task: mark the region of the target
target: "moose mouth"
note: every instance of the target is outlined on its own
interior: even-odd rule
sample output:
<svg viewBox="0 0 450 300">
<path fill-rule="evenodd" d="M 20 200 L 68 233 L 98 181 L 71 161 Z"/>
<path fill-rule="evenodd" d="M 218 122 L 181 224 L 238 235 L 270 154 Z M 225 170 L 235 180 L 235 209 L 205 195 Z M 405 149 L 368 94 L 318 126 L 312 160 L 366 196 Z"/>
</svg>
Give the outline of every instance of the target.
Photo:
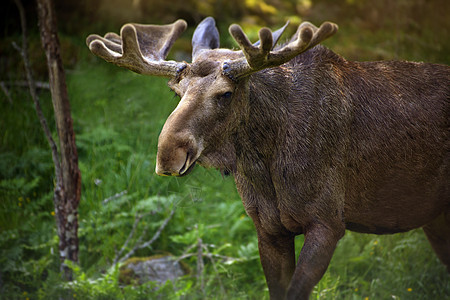
<svg viewBox="0 0 450 300">
<path fill-rule="evenodd" d="M 191 156 L 189 152 L 188 152 L 186 156 L 186 159 L 184 164 L 177 175 L 175 176 L 180 177 L 182 177 L 189 174 L 194 168 L 196 164 L 196 160 L 191 160 Z"/>
<path fill-rule="evenodd" d="M 183 165 L 182 166 L 178 171 L 171 171 L 167 170 L 165 171 L 160 168 L 157 163 L 157 165 L 156 170 L 155 170 L 158 175 L 163 176 L 169 176 L 182 177 L 190 173 L 194 168 L 196 164 L 197 159 L 192 159 L 190 153 L 187 153 L 186 158 Z"/>
</svg>

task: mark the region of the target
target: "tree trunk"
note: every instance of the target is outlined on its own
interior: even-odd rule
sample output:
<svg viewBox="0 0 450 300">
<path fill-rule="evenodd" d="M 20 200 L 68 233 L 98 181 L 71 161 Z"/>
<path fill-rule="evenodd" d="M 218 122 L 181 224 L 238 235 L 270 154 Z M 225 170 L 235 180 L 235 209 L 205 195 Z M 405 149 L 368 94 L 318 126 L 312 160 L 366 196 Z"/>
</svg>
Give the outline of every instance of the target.
<svg viewBox="0 0 450 300">
<path fill-rule="evenodd" d="M 78 207 L 81 191 L 81 177 L 78 165 L 78 158 L 68 96 L 65 75 L 60 54 L 60 45 L 57 32 L 56 19 L 53 2 L 50 0 L 37 0 L 37 5 L 41 38 L 42 45 L 45 51 L 49 73 L 49 80 L 56 125 L 59 138 L 60 154 L 60 169 L 56 177 L 56 184 L 54 194 L 54 201 L 56 222 L 59 239 L 59 253 L 61 261 L 61 269 L 63 277 L 67 280 L 72 280 L 72 271 L 63 263 L 66 259 L 78 263 Z"/>
</svg>

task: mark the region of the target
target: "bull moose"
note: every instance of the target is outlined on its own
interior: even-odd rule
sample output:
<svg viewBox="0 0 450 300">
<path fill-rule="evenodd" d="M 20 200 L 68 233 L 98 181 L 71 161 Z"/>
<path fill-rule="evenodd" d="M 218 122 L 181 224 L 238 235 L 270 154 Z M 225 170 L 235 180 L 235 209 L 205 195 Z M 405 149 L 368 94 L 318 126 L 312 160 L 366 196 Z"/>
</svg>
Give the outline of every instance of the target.
<svg viewBox="0 0 450 300">
<path fill-rule="evenodd" d="M 346 229 L 363 233 L 390 234 L 422 227 L 438 258 L 450 269 L 450 67 L 436 64 L 393 61 L 363 62 L 348 61 L 318 43 L 336 33 L 337 25 L 326 21 L 318 28 L 307 22 L 302 23 L 292 38 L 279 47 L 277 43 L 286 26 L 274 32 L 266 28 L 259 30 L 259 41 L 252 44 L 239 25 L 230 25 L 229 31 L 241 50 L 219 49 L 219 34 L 213 18 L 208 17 L 197 26 L 192 39 L 192 63 L 166 60 L 170 48 L 187 26 L 185 21 L 179 20 L 169 25 L 125 24 L 119 34 L 90 35 L 86 42 L 92 52 L 107 61 L 141 74 L 169 77 L 168 85 L 182 99 L 168 118 L 159 136 L 156 169 L 158 175 L 185 176 L 197 165 L 218 169 L 233 176 L 246 211 L 256 226 L 260 257 L 271 299 L 307 299 L 326 270 L 336 246 Z M 300 234 L 306 235 L 297 265 L 295 261 L 294 237 Z"/>
</svg>

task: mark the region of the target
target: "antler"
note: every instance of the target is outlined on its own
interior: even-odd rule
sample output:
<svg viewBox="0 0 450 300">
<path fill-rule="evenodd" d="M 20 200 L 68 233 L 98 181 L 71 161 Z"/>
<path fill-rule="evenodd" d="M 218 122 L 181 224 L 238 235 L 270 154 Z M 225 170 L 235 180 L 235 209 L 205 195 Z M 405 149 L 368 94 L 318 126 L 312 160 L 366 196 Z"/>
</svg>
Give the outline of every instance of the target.
<svg viewBox="0 0 450 300">
<path fill-rule="evenodd" d="M 120 36 L 114 33 L 107 33 L 104 37 L 94 34 L 87 37 L 86 42 L 91 52 L 109 62 L 141 74 L 158 76 L 175 77 L 179 71 L 185 68 L 186 64 L 173 61 L 167 61 L 165 60 L 175 40 L 183 33 L 188 24 L 183 20 L 178 20 L 172 24 L 166 25 L 146 25 L 129 23 L 121 27 Z"/>
<path fill-rule="evenodd" d="M 269 68 L 284 64 L 298 55 L 313 47 L 322 41 L 336 33 L 338 26 L 330 22 L 324 22 L 319 28 L 308 22 L 303 22 L 298 28 L 296 33 L 288 44 L 279 49 L 272 51 L 273 43 L 272 32 L 267 28 L 262 28 L 259 32 L 260 44 L 252 45 L 240 26 L 236 24 L 231 25 L 229 29 L 230 33 L 238 44 L 245 57 L 238 59 L 225 61 L 223 65 L 223 73 L 232 79 L 236 80 L 242 77 L 247 76 L 262 69 Z"/>
</svg>

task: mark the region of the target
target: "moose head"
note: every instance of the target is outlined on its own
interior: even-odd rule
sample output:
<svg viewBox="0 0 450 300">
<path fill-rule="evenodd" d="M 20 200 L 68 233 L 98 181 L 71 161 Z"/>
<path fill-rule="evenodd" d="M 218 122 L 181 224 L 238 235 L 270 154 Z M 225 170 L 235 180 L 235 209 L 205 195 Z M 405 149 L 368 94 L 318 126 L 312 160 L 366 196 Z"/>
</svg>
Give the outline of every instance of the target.
<svg viewBox="0 0 450 300">
<path fill-rule="evenodd" d="M 308 22 L 302 23 L 293 37 L 287 44 L 274 50 L 275 45 L 288 24 L 273 33 L 267 28 L 262 28 L 259 32 L 259 41 L 252 45 L 239 25 L 234 24 L 229 27 L 229 31 L 242 50 L 237 51 L 219 48 L 219 34 L 213 18 L 209 17 L 201 22 L 194 33 L 192 41 L 192 63 L 168 61 L 165 60 L 174 42 L 186 28 L 186 21 L 179 20 L 169 25 L 151 25 L 127 24 L 122 27 L 120 34 L 108 33 L 103 37 L 91 34 L 87 39 L 87 44 L 92 52 L 107 61 L 141 74 L 170 77 L 169 86 L 181 99 L 177 107 L 168 118 L 159 138 L 156 171 L 158 175 L 181 176 L 186 175 L 195 166 L 196 162 L 209 166 L 207 155 L 213 146 L 215 151 L 225 138 L 218 128 L 231 130 L 234 112 L 239 104 L 231 105 L 236 97 L 246 92 L 242 82 L 251 74 L 264 69 L 282 65 L 337 32 L 337 25 L 326 21 L 318 28 Z"/>
</svg>

